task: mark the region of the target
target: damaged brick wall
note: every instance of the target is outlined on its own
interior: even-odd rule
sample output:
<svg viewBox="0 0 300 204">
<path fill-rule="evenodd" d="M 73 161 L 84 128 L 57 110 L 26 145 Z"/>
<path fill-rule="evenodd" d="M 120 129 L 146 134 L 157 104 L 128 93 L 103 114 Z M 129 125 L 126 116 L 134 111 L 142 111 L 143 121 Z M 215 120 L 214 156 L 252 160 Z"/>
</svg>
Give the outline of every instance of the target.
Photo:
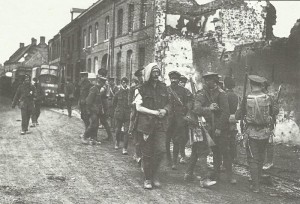
<svg viewBox="0 0 300 204">
<path fill-rule="evenodd" d="M 284 90 L 280 102 L 282 110 L 281 113 L 287 117 L 291 115 L 299 125 L 300 119 L 300 108 L 298 102 L 300 98 L 299 89 L 299 61 L 294 63 L 288 55 L 289 51 L 280 48 L 274 49 L 274 38 L 272 26 L 276 23 L 276 10 L 269 2 L 261 1 L 233 1 L 226 4 L 222 1 L 217 0 L 213 1 L 210 5 L 215 5 L 214 9 L 209 10 L 209 5 L 198 5 L 194 5 L 193 13 L 190 16 L 184 4 L 179 10 L 169 11 L 165 0 L 156 5 L 162 7 L 157 14 L 161 26 L 160 32 L 156 39 L 155 54 L 163 69 L 164 78 L 168 84 L 168 77 L 167 73 L 172 70 L 176 70 L 187 76 L 193 75 L 197 82 L 201 85 L 201 75 L 207 71 L 215 71 L 224 76 L 228 75 L 234 77 L 237 82 L 236 91 L 241 95 L 243 80 L 246 70 L 251 74 L 256 74 L 264 76 L 270 81 L 271 85 L 270 90 L 276 92 L 280 84 L 284 83 Z M 296 123 L 297 133 L 293 132 L 284 135 L 291 138 L 299 133 L 299 128 Z M 299 58 L 299 50 L 295 51 L 294 58 Z"/>
</svg>

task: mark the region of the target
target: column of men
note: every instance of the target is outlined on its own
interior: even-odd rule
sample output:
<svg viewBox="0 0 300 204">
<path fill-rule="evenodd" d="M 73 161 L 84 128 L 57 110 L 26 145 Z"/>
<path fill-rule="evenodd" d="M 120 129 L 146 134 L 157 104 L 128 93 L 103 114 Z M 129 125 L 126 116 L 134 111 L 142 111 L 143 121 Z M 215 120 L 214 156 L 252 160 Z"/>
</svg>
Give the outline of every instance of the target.
<svg viewBox="0 0 300 204">
<path fill-rule="evenodd" d="M 91 83 L 88 79 L 88 73 L 81 73 L 79 106 L 81 111 L 81 117 L 85 126 L 85 130 L 82 136 L 82 143 L 94 145 L 101 144 L 97 136 L 100 121 L 108 134 L 104 140 L 114 140 L 114 148 L 118 150 L 123 136 L 123 142 L 122 155 L 128 155 L 128 139 L 131 134 L 134 139 L 134 159 L 141 165 L 144 176 L 144 189 L 150 189 L 160 186 L 159 172 L 163 160 L 167 161 L 173 170 L 177 170 L 178 156 L 181 155 L 180 164 L 189 162 L 183 179 L 187 181 L 194 179 L 194 169 L 198 160 L 200 164 L 200 187 L 209 187 L 220 181 L 221 165 L 225 166 L 226 174 L 226 180 L 232 184 L 237 184 L 232 172 L 232 164 L 237 155 L 236 146 L 237 120 L 244 118 L 245 125 L 244 140 L 250 172 L 250 187 L 253 192 L 259 192 L 264 159 L 267 146 L 273 134 L 274 117 L 279 113 L 277 101 L 267 92 L 267 79 L 254 75 L 249 76 L 251 91 L 239 104 L 239 98 L 233 91 L 235 84 L 232 78 L 225 76 L 224 87 L 220 85 L 220 77 L 218 73 L 208 72 L 203 75 L 204 84 L 202 89 L 196 92 L 195 87 L 191 87 L 192 93 L 184 87 L 188 79 L 176 71 L 169 72 L 169 76 L 171 84 L 167 86 L 161 80 L 161 71 L 156 63 L 151 63 L 145 67 L 135 72 L 137 79 L 133 79 L 133 84 L 129 89 L 128 84 L 129 80 L 125 77 L 121 79 L 121 84 L 118 90 L 114 87 L 113 79 L 107 84 L 107 73 L 106 69 L 100 69 L 95 83 Z M 38 125 L 38 119 L 40 112 L 40 103 L 43 96 L 39 83 L 35 78 L 35 85 L 30 84 L 30 76 L 25 75 L 24 81 L 18 88 L 12 103 L 13 108 L 19 103 L 22 119 L 22 135 L 29 133 L 28 129 L 30 117 L 32 116 L 32 127 Z M 211 150 L 213 154 L 213 174 L 209 172 L 207 166 L 207 156 Z M 185 153 L 185 147 L 189 139 L 193 151 L 188 162 Z M 107 119 L 109 117 L 114 118 L 115 137 L 113 137 Z M 170 145 L 172 140 L 173 146 L 173 153 L 171 157 Z"/>
<path fill-rule="evenodd" d="M 100 144 L 97 135 L 99 124 L 99 118 L 103 117 L 102 121 L 106 121 L 107 114 L 105 102 L 107 98 L 112 97 L 110 107 L 112 107 L 110 117 L 114 116 L 115 126 L 114 148 L 118 150 L 123 135 L 123 145 L 122 154 L 127 156 L 128 138 L 131 134 L 134 139 L 134 159 L 141 165 L 144 176 L 144 189 L 150 189 L 160 186 L 159 171 L 162 161 L 166 160 L 173 170 L 177 170 L 178 156 L 181 155 L 180 163 L 188 163 L 184 178 L 187 182 L 194 179 L 194 169 L 198 160 L 200 164 L 200 187 L 209 187 L 217 183 L 220 179 L 221 165 L 225 166 L 226 180 L 233 185 L 237 183 L 232 171 L 232 164 L 237 155 L 236 147 L 237 121 L 244 113 L 247 126 L 244 138 L 251 177 L 250 186 L 254 192 L 259 192 L 259 185 L 266 146 L 268 142 L 268 138 L 272 136 L 272 131 L 269 127 L 274 117 L 278 112 L 278 107 L 273 98 L 266 94 L 265 86 L 267 79 L 254 75 L 249 76 L 251 92 L 247 98 L 239 103 L 239 98 L 234 92 L 235 83 L 231 77 L 224 77 L 224 87 L 220 85 L 220 77 L 217 73 L 209 72 L 203 75 L 204 84 L 201 90 L 191 93 L 185 86 L 188 79 L 176 71 L 169 72 L 169 76 L 171 84 L 167 86 L 161 80 L 161 71 L 156 63 L 152 63 L 134 73 L 137 79 L 132 80 L 132 85 L 129 89 L 127 77 L 122 78 L 119 91 L 113 92 L 113 83 L 106 84 L 106 73 L 100 70 L 96 83 L 93 87 L 84 76 L 81 83 L 81 115 L 86 127 L 82 140 L 83 144 Z M 213 154 L 213 173 L 208 172 L 207 157 L 211 150 Z M 188 161 L 185 154 L 185 147 L 189 139 L 193 151 Z M 170 144 L 172 140 L 173 146 L 173 153 L 171 157 Z M 107 130 L 109 140 L 111 133 Z"/>
</svg>

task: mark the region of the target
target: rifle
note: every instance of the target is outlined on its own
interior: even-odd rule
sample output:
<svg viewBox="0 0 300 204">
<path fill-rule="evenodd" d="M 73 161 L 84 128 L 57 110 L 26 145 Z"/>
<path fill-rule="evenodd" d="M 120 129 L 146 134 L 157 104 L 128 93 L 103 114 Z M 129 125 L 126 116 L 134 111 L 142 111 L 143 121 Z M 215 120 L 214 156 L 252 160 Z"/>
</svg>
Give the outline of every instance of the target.
<svg viewBox="0 0 300 204">
<path fill-rule="evenodd" d="M 246 125 L 245 121 L 246 113 L 247 95 L 246 96 L 247 86 L 248 78 L 248 74 L 246 71 L 244 82 L 243 93 L 241 107 L 241 117 L 240 126 L 242 134 L 244 133 L 245 129 L 245 125 Z"/>
<path fill-rule="evenodd" d="M 205 125 L 203 123 L 202 119 L 197 116 L 196 115 L 196 119 L 198 124 L 203 131 L 205 136 L 206 136 L 207 142 L 209 147 L 215 146 L 215 144 L 206 128 L 205 129 Z M 196 94 L 196 87 L 194 82 L 190 76 L 190 81 L 192 93 L 194 96 L 195 98 Z M 193 134 L 193 131 L 192 132 Z"/>
<path fill-rule="evenodd" d="M 281 84 L 278 89 L 277 97 L 276 98 L 276 102 L 278 103 L 281 93 L 282 89 L 282 84 Z"/>
</svg>

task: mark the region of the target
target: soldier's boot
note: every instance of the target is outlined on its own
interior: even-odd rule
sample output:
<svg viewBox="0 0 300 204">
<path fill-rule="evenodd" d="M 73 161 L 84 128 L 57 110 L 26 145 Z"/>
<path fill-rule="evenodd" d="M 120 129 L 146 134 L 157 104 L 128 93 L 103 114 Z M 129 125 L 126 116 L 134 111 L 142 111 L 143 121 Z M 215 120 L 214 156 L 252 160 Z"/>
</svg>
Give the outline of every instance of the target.
<svg viewBox="0 0 300 204">
<path fill-rule="evenodd" d="M 153 186 L 158 187 L 162 186 L 161 185 L 158 174 L 161 169 L 162 161 L 164 160 L 165 156 L 164 154 L 158 154 L 153 157 L 153 170 L 152 174 L 153 172 L 153 177 L 152 182 Z"/>
<path fill-rule="evenodd" d="M 142 161 L 143 170 L 145 178 L 144 187 L 146 189 L 152 189 L 153 170 L 152 158 L 147 156 L 143 155 L 143 163 Z"/>
<path fill-rule="evenodd" d="M 207 188 L 216 184 L 218 182 L 208 179 L 210 178 L 207 178 L 203 180 L 200 180 L 200 187 L 205 188 Z"/>
<path fill-rule="evenodd" d="M 252 182 L 250 184 L 250 190 L 251 190 L 256 193 L 260 192 L 259 175 L 259 168 L 257 164 L 253 162 L 249 164 L 249 166 Z"/>
<path fill-rule="evenodd" d="M 150 180 L 145 180 L 144 183 L 144 189 L 146 189 L 151 190 L 152 188 L 152 181 Z"/>
<path fill-rule="evenodd" d="M 177 159 L 178 161 L 179 149 L 179 145 L 178 143 L 174 143 L 173 148 L 173 157 L 172 170 L 177 170 L 177 161 L 178 163 Z"/>
</svg>

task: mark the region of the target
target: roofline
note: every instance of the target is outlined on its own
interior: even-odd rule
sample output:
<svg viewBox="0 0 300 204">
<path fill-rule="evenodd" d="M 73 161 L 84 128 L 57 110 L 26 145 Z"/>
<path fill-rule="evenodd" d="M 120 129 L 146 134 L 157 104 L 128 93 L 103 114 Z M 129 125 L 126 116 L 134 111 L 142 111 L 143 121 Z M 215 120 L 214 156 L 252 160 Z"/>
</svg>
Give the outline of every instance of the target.
<svg viewBox="0 0 300 204">
<path fill-rule="evenodd" d="M 85 10 L 85 11 L 80 14 L 74 19 L 69 23 L 61 29 L 60 28 L 60 32 L 61 32 L 66 29 L 71 25 L 76 22 L 90 11 L 101 3 L 105 1 L 106 0 L 98 0 L 97 2 L 92 4 L 91 6 L 86 9 Z"/>
</svg>

